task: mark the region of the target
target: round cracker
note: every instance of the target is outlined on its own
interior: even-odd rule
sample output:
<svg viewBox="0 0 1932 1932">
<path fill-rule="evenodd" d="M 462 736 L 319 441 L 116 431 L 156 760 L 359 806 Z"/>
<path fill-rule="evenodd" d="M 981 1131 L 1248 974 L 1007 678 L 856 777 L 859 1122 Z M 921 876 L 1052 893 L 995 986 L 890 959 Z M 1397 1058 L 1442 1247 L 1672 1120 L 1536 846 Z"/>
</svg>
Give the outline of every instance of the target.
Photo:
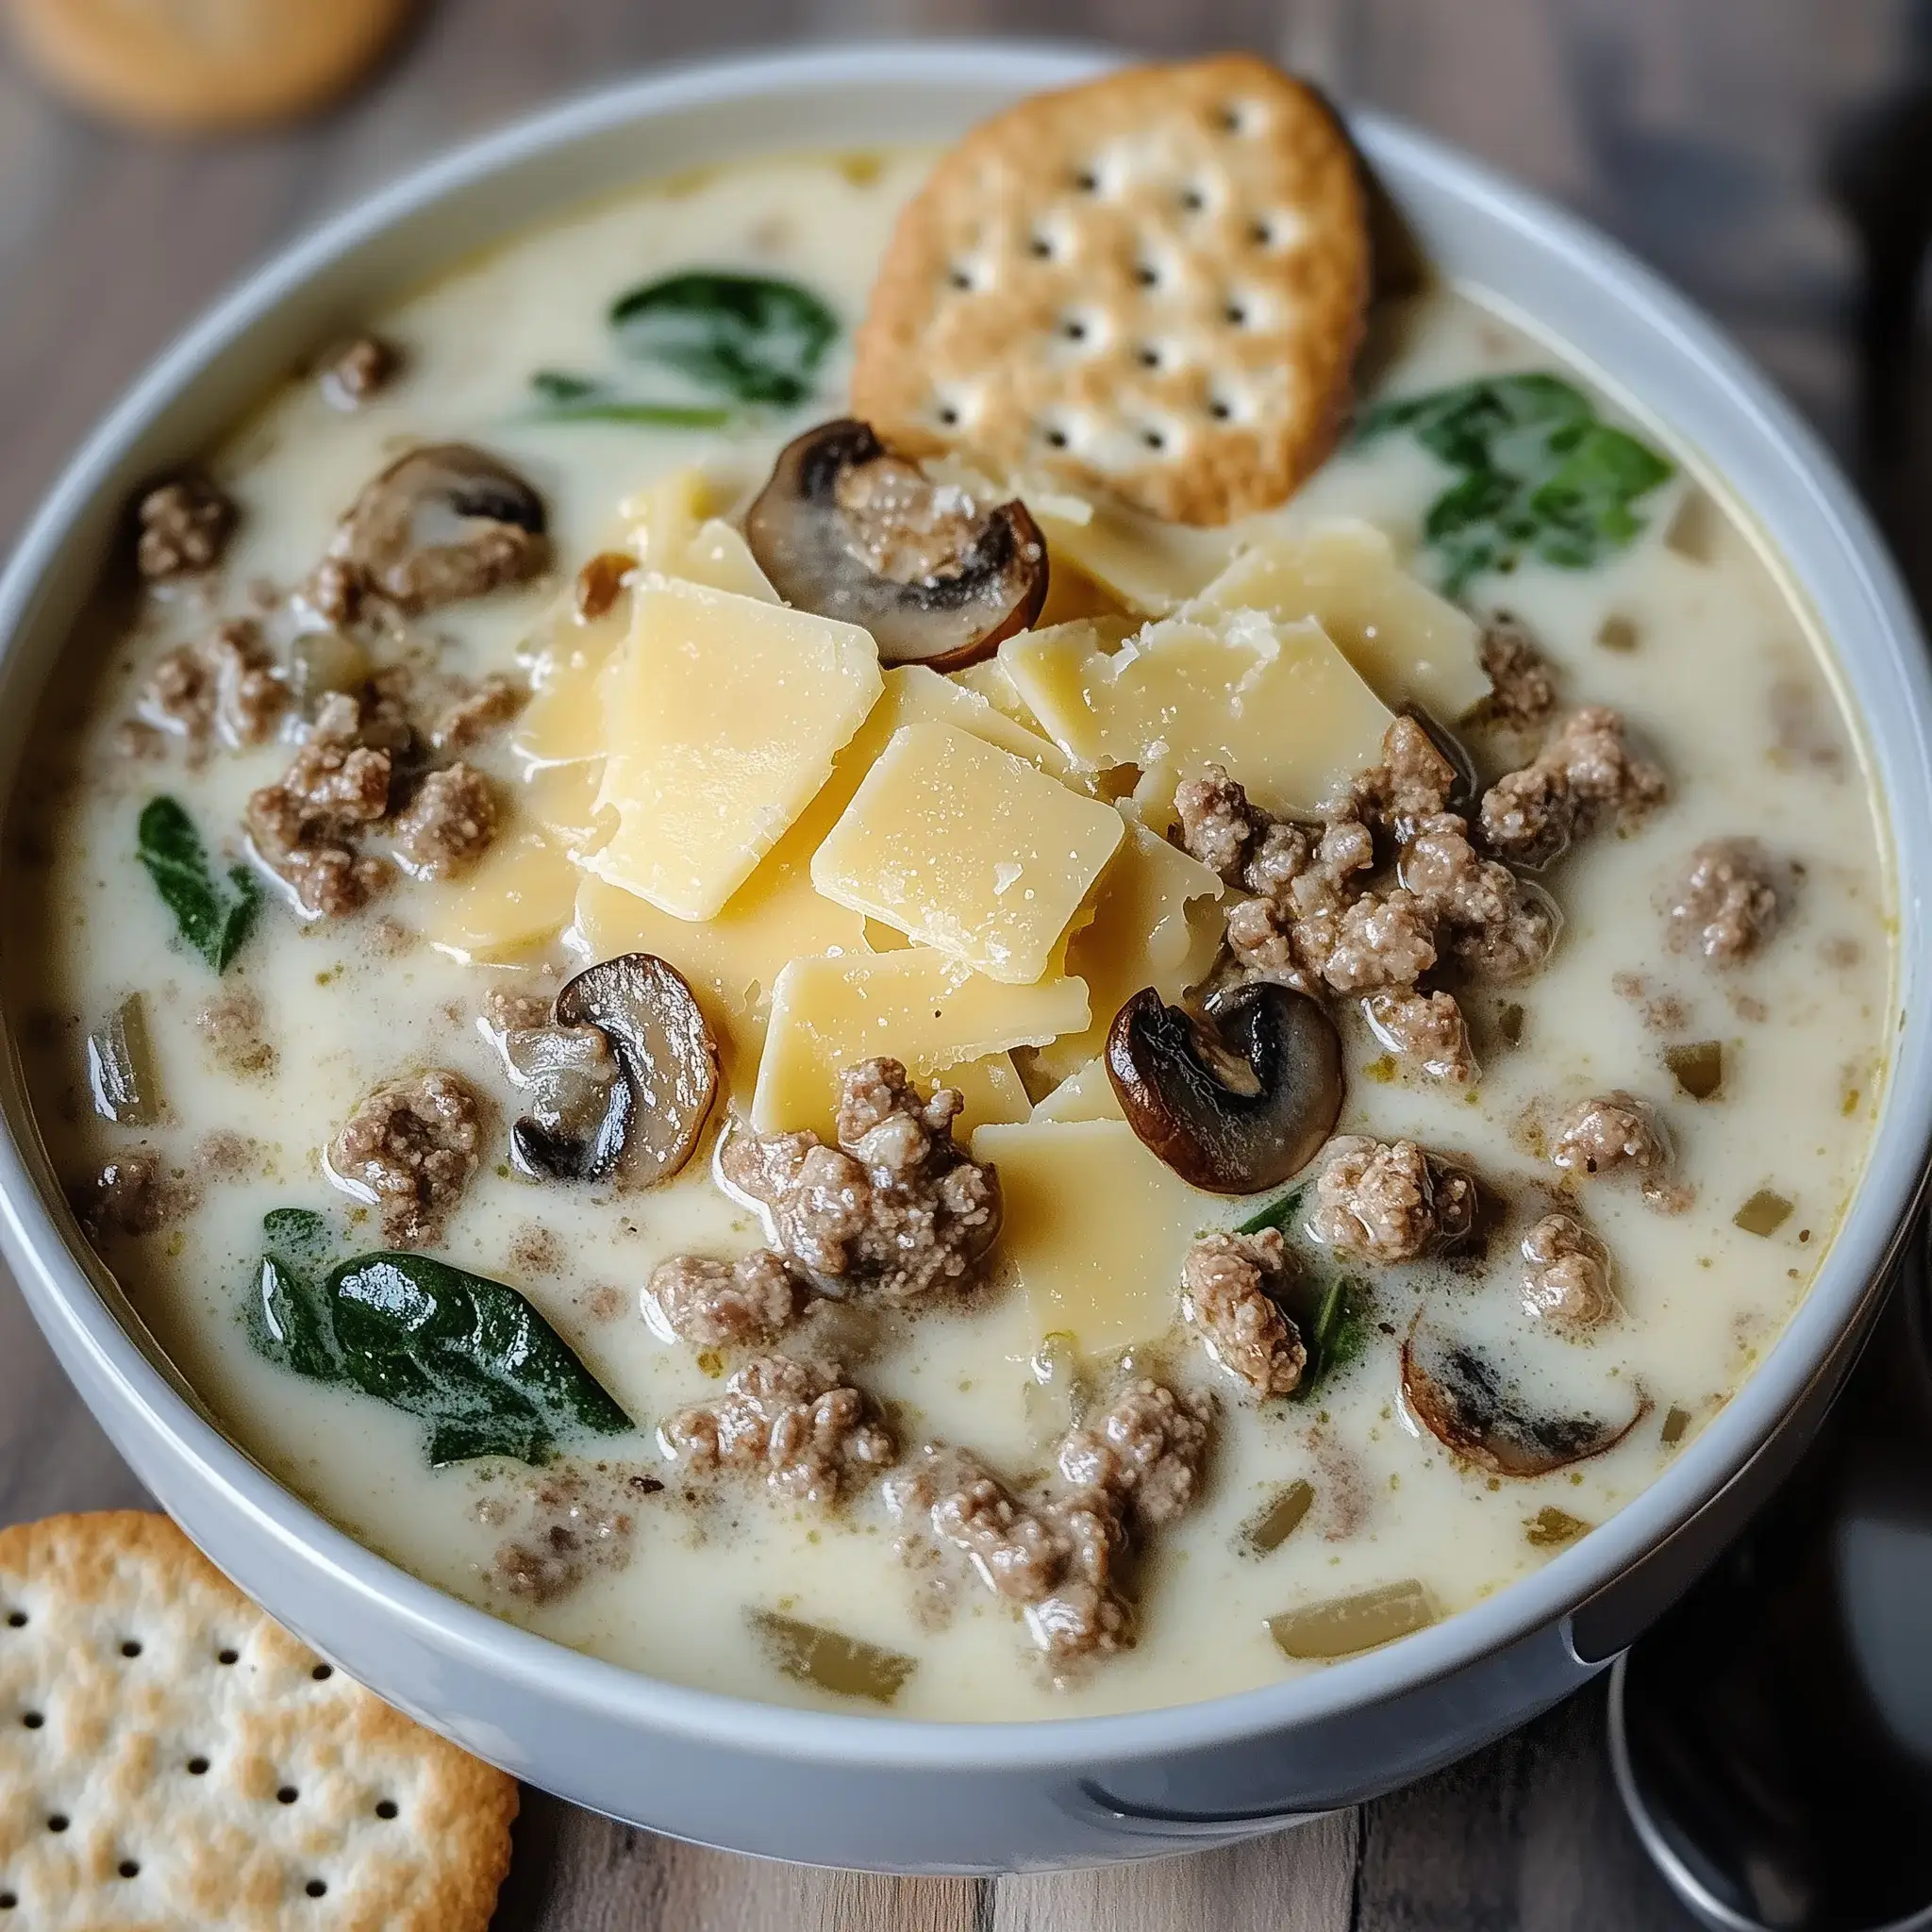
<svg viewBox="0 0 1932 1932">
<path fill-rule="evenodd" d="M 894 228 L 856 343 L 853 408 L 890 441 L 915 454 L 958 447 L 1009 476 L 1042 472 L 1177 523 L 1218 525 L 1282 501 L 1330 450 L 1344 416 L 1371 286 L 1371 252 L 1362 179 L 1346 133 L 1318 93 L 1252 55 L 1227 55 L 1179 65 L 1140 68 L 1026 101 L 980 125 L 941 159 Z"/>
<path fill-rule="evenodd" d="M 11 20 L 24 56 L 54 89 L 104 116 L 160 130 L 192 133 L 233 128 L 305 113 L 332 99 L 371 65 L 408 12 L 408 0 L 12 0 Z"/>
</svg>

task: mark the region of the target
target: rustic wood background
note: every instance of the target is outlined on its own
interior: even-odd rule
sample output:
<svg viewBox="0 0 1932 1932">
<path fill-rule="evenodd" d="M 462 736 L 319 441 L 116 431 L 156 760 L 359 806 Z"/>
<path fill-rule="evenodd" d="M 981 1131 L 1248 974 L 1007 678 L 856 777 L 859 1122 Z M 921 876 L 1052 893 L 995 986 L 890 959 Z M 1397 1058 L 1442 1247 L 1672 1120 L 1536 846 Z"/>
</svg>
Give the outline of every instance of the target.
<svg viewBox="0 0 1932 1932">
<path fill-rule="evenodd" d="M 161 145 L 89 124 L 44 97 L 0 48 L 0 545 L 5 545 L 90 422 L 169 335 L 281 238 L 433 150 L 561 92 L 711 48 L 903 33 L 1057 33 L 1162 53 L 1247 44 L 1464 145 L 1599 221 L 1720 313 L 1840 449 L 1857 454 L 1857 238 L 1822 184 L 1843 136 L 1932 62 L 1932 19 L 1910 0 L 712 0 L 703 8 L 636 0 L 446 0 L 430 8 L 370 86 L 329 116 L 289 131 L 200 145 Z M 899 1881 L 769 1866 L 662 1840 L 531 1794 L 497 1925 L 508 1932 L 1169 1932 L 1205 1924 L 1222 1932 L 1487 1932 L 1684 1927 L 1690 1924 L 1646 1867 L 1617 1805 L 1604 1757 L 1601 1694 L 1591 1691 L 1448 1774 L 1283 1838 L 1125 1872 L 991 1881 Z M 0 1282 L 0 1524 L 68 1508 L 142 1502 L 142 1491 L 63 1382 L 9 1284 Z M 1924 548 L 1907 434 L 1889 460 L 1867 471 L 1908 563 Z M 1879 412 L 1897 425 L 1903 404 L 1888 392 Z"/>
</svg>

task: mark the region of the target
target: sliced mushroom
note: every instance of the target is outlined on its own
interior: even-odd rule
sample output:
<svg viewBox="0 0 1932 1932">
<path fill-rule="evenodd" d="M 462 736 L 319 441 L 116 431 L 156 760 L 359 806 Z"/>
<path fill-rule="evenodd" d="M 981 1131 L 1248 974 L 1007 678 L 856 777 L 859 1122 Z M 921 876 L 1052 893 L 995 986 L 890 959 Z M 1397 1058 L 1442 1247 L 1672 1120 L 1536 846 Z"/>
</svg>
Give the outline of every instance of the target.
<svg viewBox="0 0 1932 1932">
<path fill-rule="evenodd" d="M 1454 1453 L 1498 1475 L 1532 1478 L 1606 1452 L 1624 1438 L 1652 1407 L 1647 1393 L 1636 1389 L 1633 1413 L 1620 1422 L 1590 1415 L 1540 1412 L 1524 1400 L 1520 1384 L 1488 1350 L 1419 1317 L 1405 1341 L 1402 1358 L 1403 1388 L 1407 1406 L 1416 1418 Z"/>
<path fill-rule="evenodd" d="M 1108 1075 L 1127 1120 L 1144 1143 L 1190 1184 L 1220 1193 L 1244 1194 L 1276 1186 L 1307 1165 L 1332 1132 L 1342 1104 L 1344 1082 L 1340 1037 L 1326 1011 L 1311 998 L 1280 985 L 1259 982 L 1219 993 L 1208 1002 L 1206 1023 L 1179 1008 L 1166 1006 L 1153 988 L 1139 992 L 1119 1010 L 1109 1032 L 1106 1055 Z"/>
<path fill-rule="evenodd" d="M 328 557 L 352 573 L 357 591 L 372 591 L 408 612 L 420 611 L 528 579 L 544 569 L 549 559 L 544 503 L 531 486 L 500 459 L 469 444 L 452 443 L 421 447 L 401 458 L 366 485 L 339 525 Z"/>
<path fill-rule="evenodd" d="M 600 1028 L 614 1048 L 630 1091 L 632 1111 L 619 1169 L 625 1185 L 652 1187 L 677 1174 L 692 1152 L 715 1096 L 718 1074 L 717 1047 L 690 986 L 673 967 L 654 956 L 635 952 L 591 966 L 564 985 L 556 999 L 555 1015 L 558 1026 Z"/>
<path fill-rule="evenodd" d="M 509 1030 L 503 1038 L 503 1054 L 519 1087 L 529 1096 L 530 1111 L 514 1123 L 511 1131 L 512 1157 L 519 1168 L 533 1177 L 587 1181 L 604 1179 L 615 1170 L 626 1145 L 635 1108 L 634 1091 L 608 1034 L 599 1026 L 549 1024 Z"/>
<path fill-rule="evenodd" d="M 1026 509 L 1015 500 L 989 508 L 958 486 L 935 484 L 912 462 L 891 453 L 864 422 L 843 419 L 820 425 L 792 441 L 779 456 L 771 479 L 747 514 L 745 533 L 756 558 L 781 597 L 795 607 L 861 625 L 873 634 L 885 663 L 919 662 L 948 672 L 991 655 L 1002 640 L 1031 625 L 1044 603 L 1049 576 L 1045 541 Z"/>
</svg>

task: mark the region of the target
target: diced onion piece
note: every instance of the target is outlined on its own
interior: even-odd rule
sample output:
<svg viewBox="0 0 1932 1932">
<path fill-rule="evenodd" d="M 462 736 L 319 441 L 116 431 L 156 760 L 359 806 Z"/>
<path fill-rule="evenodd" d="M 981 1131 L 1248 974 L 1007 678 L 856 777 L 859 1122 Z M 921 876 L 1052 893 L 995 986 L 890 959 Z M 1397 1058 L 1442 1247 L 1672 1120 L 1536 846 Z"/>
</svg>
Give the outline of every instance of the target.
<svg viewBox="0 0 1932 1932">
<path fill-rule="evenodd" d="M 1244 1544 L 1256 1554 L 1270 1554 L 1285 1542 L 1306 1517 L 1314 1500 L 1314 1490 L 1307 1480 L 1297 1480 L 1280 1491 L 1244 1525 L 1241 1535 Z"/>
<path fill-rule="evenodd" d="M 123 1125 L 151 1125 L 159 1119 L 162 1108 L 142 996 L 138 992 L 128 994 L 108 1022 L 86 1039 L 89 1085 L 95 1109 L 103 1118 Z"/>
<path fill-rule="evenodd" d="M 752 1613 L 753 1626 L 766 1642 L 775 1666 L 787 1675 L 841 1696 L 861 1697 L 883 1704 L 891 1703 L 916 1666 L 915 1659 L 808 1622 L 762 1610 Z"/>
<path fill-rule="evenodd" d="M 1793 1202 L 1770 1189 L 1760 1189 L 1745 1201 L 1733 1217 L 1734 1224 L 1745 1233 L 1768 1238 L 1780 1227 L 1792 1212 Z"/>
<path fill-rule="evenodd" d="M 1540 1549 L 1562 1547 L 1587 1533 L 1593 1525 L 1554 1506 L 1546 1506 L 1524 1523 L 1524 1532 L 1529 1544 Z"/>
<path fill-rule="evenodd" d="M 1410 1635 L 1436 1621 L 1440 1612 L 1425 1587 L 1414 1579 L 1407 1579 L 1354 1594 L 1299 1607 L 1268 1620 L 1270 1634 L 1282 1653 L 1296 1659 L 1332 1659 L 1351 1656 Z"/>
</svg>

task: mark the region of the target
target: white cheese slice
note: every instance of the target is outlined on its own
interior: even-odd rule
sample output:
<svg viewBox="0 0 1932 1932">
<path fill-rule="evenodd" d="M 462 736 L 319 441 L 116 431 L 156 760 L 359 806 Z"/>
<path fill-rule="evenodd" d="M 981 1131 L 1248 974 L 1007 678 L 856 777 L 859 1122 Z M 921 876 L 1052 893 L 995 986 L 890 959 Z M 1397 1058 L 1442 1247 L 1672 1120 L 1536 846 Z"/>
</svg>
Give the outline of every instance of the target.
<svg viewBox="0 0 1932 1932">
<path fill-rule="evenodd" d="M 812 860 L 812 879 L 819 891 L 1008 984 L 1028 985 L 1045 974 L 1053 951 L 1125 831 L 1115 808 L 1073 791 L 1029 762 L 947 723 L 908 724 L 896 731 Z"/>
<path fill-rule="evenodd" d="M 1261 612 L 1241 611 L 1204 621 L 1178 617 L 1151 625 L 1115 652 L 1108 652 L 1091 625 L 1077 623 L 1009 639 L 1000 647 L 999 659 L 1047 732 L 1076 765 L 1091 769 L 1155 765 L 1186 778 L 1212 761 L 1227 768 L 1263 808 L 1275 813 L 1309 812 L 1376 759 L 1391 714 L 1318 625 L 1307 620 L 1279 626 Z"/>
<path fill-rule="evenodd" d="M 500 836 L 474 864 L 455 878 L 421 884 L 412 890 L 409 902 L 416 908 L 423 936 L 435 947 L 462 961 L 495 961 L 508 958 L 553 937 L 573 918 L 579 874 L 568 853 L 539 830 L 525 830 Z"/>
<path fill-rule="evenodd" d="M 1046 539 L 1053 562 L 1068 561 L 1126 608 L 1145 616 L 1166 616 L 1202 590 L 1227 563 L 1236 541 L 1226 529 L 1198 529 L 1167 523 L 1119 506 L 1078 504 L 1084 515 L 1065 513 L 1076 507 L 1029 495 L 1026 500 Z"/>
<path fill-rule="evenodd" d="M 1099 1120 L 983 1126 L 971 1139 L 974 1158 L 996 1166 L 1005 1206 L 998 1265 L 1025 1295 L 1036 1334 L 1071 1333 L 1084 1351 L 1098 1353 L 1144 1342 L 1164 1334 L 1176 1317 L 1182 1257 L 1200 1228 L 1228 1224 L 1231 1203 L 1189 1187 L 1141 1143 L 1124 1121 Z"/>
<path fill-rule="evenodd" d="M 954 1135 L 965 1145 L 978 1126 L 1024 1122 L 1031 1109 L 1025 1087 L 1008 1053 L 1002 1053 L 947 1068 L 939 1083 L 958 1091 L 965 1105 L 954 1124 Z"/>
<path fill-rule="evenodd" d="M 753 1125 L 762 1134 L 808 1128 L 831 1139 L 841 1072 L 868 1058 L 896 1058 L 924 1086 L 936 1075 L 948 1085 L 952 1067 L 1086 1027 L 1089 1010 L 1086 986 L 1070 977 L 1030 986 L 1003 985 L 930 948 L 914 947 L 883 954 L 794 958 L 777 975 L 752 1109 Z"/>
<path fill-rule="evenodd" d="M 610 841 L 587 861 L 601 876 L 679 918 L 695 922 L 712 919 L 808 806 L 881 692 L 882 681 L 873 640 L 858 626 L 668 578 L 651 578 L 634 590 L 632 633 L 603 685 L 608 754 L 597 805 L 614 809 L 620 821 Z"/>
<path fill-rule="evenodd" d="M 1125 1120 L 1120 1102 L 1110 1080 L 1104 1058 L 1094 1058 L 1067 1078 L 1033 1107 L 1027 1118 L 1036 1123 L 1064 1123 L 1101 1120 Z"/>
</svg>

